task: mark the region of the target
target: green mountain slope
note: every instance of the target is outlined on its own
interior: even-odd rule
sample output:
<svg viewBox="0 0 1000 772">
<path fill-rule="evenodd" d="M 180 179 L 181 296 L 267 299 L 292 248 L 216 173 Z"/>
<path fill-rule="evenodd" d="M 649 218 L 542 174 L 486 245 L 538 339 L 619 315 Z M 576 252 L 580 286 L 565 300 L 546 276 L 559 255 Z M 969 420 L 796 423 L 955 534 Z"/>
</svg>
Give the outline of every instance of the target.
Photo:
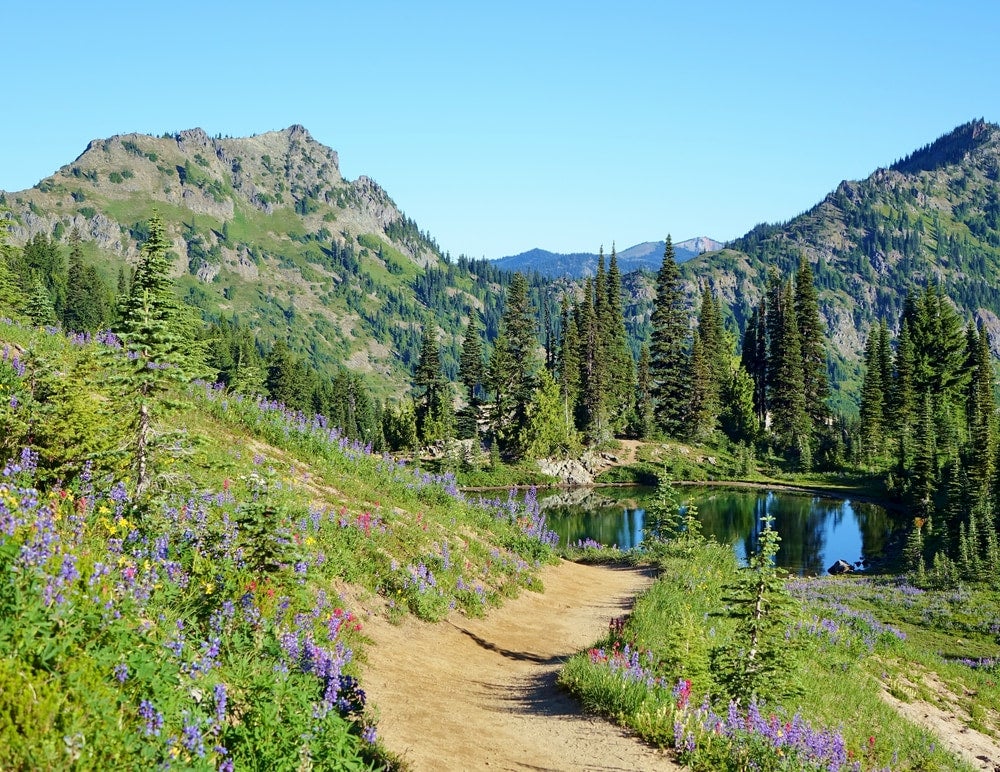
<svg viewBox="0 0 1000 772">
<path fill-rule="evenodd" d="M 21 246 L 40 233 L 65 243 L 74 228 L 82 234 L 85 257 L 97 265 L 112 286 L 121 266 L 135 262 L 149 216 L 157 209 L 172 243 L 173 272 L 181 295 L 207 318 L 233 319 L 252 328 L 262 345 L 285 339 L 293 352 L 308 356 L 321 370 L 342 364 L 367 375 L 380 391 L 390 394 L 409 381 L 409 372 L 418 351 L 421 325 L 428 306 L 434 310 L 443 333 L 444 362 L 457 363 L 457 338 L 472 307 L 482 311 L 487 322 L 498 315 L 500 273 L 483 263 L 448 264 L 433 241 L 397 208 L 386 192 L 368 177 L 346 181 L 339 172 L 337 153 L 315 141 L 301 125 L 283 130 L 243 139 L 211 138 L 198 128 L 160 137 L 133 134 L 92 141 L 81 156 L 29 190 L 3 194 L 0 204 L 14 216 L 8 241 Z"/>
<path fill-rule="evenodd" d="M 1000 338 L 1000 290 L 1000 126 L 974 120 L 888 168 L 878 170 L 862 182 L 844 182 L 812 209 L 782 225 L 759 225 L 727 249 L 698 257 L 685 266 L 689 278 L 706 280 L 732 305 L 735 317 L 742 324 L 761 292 L 771 266 L 783 274 L 793 270 L 803 252 L 813 264 L 820 291 L 821 308 L 835 351 L 850 360 L 859 357 L 871 322 L 883 318 L 896 325 L 908 287 L 938 280 L 965 316 L 985 322 L 996 345 Z"/>
</svg>

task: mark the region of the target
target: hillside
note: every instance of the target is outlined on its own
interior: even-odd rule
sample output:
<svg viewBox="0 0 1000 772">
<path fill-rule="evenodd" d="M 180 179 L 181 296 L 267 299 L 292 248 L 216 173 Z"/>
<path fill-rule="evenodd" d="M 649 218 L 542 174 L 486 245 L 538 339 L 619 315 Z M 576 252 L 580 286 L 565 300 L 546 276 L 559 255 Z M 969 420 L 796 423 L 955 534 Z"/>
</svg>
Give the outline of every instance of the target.
<svg viewBox="0 0 1000 772">
<path fill-rule="evenodd" d="M 41 235 L 65 246 L 73 229 L 80 231 L 85 259 L 96 265 L 112 287 L 121 267 L 135 262 L 149 216 L 157 209 L 172 243 L 173 273 L 182 296 L 208 319 L 226 318 L 252 327 L 261 345 L 285 339 L 293 352 L 306 355 L 321 369 L 344 364 L 366 375 L 382 393 L 396 392 L 408 379 L 418 349 L 420 325 L 429 306 L 437 313 L 446 364 L 458 360 L 456 334 L 463 330 L 469 308 L 479 308 L 488 322 L 497 317 L 499 271 L 483 263 L 479 272 L 468 260 L 448 265 L 434 242 L 398 209 L 387 193 L 367 176 L 345 181 L 340 172 L 337 153 L 314 140 L 302 126 L 245 138 L 211 138 L 199 128 L 159 137 L 131 134 L 92 141 L 78 158 L 26 191 L 0 194 L 0 205 L 11 212 L 10 244 L 22 245 Z"/>
<path fill-rule="evenodd" d="M 1000 190 L 1000 127 L 980 120 L 967 123 L 889 167 L 879 169 L 863 181 L 845 181 L 810 210 L 783 224 L 759 225 L 726 249 L 694 258 L 681 269 L 690 282 L 705 281 L 732 307 L 735 319 L 741 327 L 759 298 L 771 267 L 788 274 L 804 253 L 812 264 L 820 291 L 821 313 L 828 326 L 835 354 L 854 361 L 863 349 L 869 326 L 883 317 L 892 326 L 897 324 L 908 287 L 938 281 L 966 317 L 984 323 L 990 332 L 994 351 L 1000 353 Z"/>
</svg>

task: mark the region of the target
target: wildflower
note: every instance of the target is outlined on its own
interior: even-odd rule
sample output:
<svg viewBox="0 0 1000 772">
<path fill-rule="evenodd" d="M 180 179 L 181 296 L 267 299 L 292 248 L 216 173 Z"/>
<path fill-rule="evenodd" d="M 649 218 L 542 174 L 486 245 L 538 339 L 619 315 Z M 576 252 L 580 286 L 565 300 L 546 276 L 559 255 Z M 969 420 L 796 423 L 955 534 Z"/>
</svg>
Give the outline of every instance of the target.
<svg viewBox="0 0 1000 772">
<path fill-rule="evenodd" d="M 129 674 L 129 670 L 127 664 L 122 663 L 115 666 L 113 673 L 115 678 L 121 683 L 124 684 L 128 678 Z"/>
</svg>

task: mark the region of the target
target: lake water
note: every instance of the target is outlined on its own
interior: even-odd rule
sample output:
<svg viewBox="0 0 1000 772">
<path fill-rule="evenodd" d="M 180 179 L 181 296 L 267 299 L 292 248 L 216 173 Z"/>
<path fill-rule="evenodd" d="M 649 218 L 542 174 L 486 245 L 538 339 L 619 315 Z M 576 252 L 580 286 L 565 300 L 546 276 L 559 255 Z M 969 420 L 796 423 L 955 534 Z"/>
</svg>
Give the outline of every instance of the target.
<svg viewBox="0 0 1000 772">
<path fill-rule="evenodd" d="M 704 534 L 731 545 L 741 560 L 757 548 L 757 537 L 761 528 L 760 518 L 767 513 L 772 515 L 781 540 L 777 560 L 779 565 L 795 575 L 821 575 L 839 559 L 854 563 L 863 559 L 878 557 L 894 527 L 894 521 L 883 507 L 869 503 L 758 489 L 735 489 L 677 486 L 679 500 L 692 503 L 697 507 Z M 655 493 L 651 488 L 602 488 L 591 490 L 573 490 L 539 498 L 550 527 L 559 535 L 561 545 L 589 538 L 603 544 L 627 549 L 641 544 L 644 533 L 645 505 Z"/>
</svg>

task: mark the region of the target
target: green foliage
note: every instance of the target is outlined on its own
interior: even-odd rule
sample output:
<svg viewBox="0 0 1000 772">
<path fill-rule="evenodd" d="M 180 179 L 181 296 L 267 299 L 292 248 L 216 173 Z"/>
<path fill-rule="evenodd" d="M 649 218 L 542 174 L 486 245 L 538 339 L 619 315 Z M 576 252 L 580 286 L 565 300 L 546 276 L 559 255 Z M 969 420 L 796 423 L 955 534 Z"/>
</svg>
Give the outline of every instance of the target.
<svg viewBox="0 0 1000 772">
<path fill-rule="evenodd" d="M 775 564 L 780 537 L 772 527 L 773 518 L 765 516 L 760 519 L 763 526 L 758 539 L 758 549 L 749 559 L 747 567 L 728 589 L 729 593 L 724 599 L 729 606 L 729 612 L 737 622 L 733 637 L 712 651 L 713 675 L 735 702 L 747 704 L 751 699 L 766 701 L 796 691 L 790 667 L 791 655 L 789 643 L 785 638 L 785 629 L 790 617 L 791 599 L 785 587 L 782 574 Z"/>
<path fill-rule="evenodd" d="M 657 275 L 655 303 L 651 319 L 650 368 L 657 425 L 670 436 L 682 436 L 684 427 L 683 423 L 685 401 L 685 356 L 688 325 L 684 304 L 684 298 L 680 288 L 680 277 L 670 236 L 666 238 L 663 263 Z"/>
</svg>

